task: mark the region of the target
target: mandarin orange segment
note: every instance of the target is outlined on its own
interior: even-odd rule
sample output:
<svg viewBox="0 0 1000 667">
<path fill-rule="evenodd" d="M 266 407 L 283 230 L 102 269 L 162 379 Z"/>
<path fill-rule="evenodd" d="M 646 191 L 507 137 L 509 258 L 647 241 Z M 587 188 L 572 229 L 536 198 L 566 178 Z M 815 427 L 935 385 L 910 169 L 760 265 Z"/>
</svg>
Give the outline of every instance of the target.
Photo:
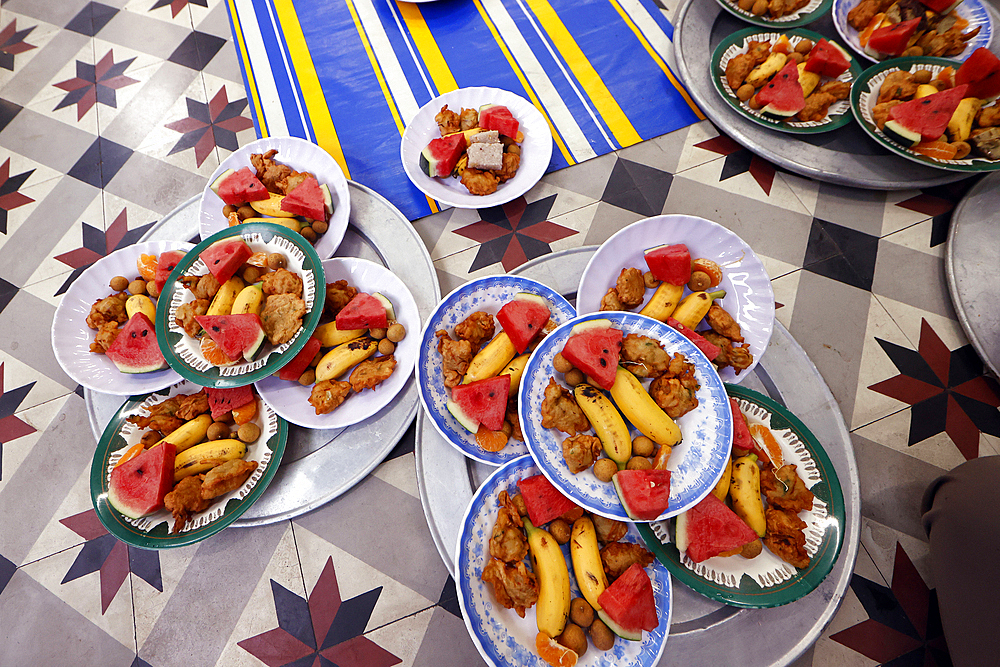
<svg viewBox="0 0 1000 667">
<path fill-rule="evenodd" d="M 539 632 L 536 636 L 536 650 L 538 654 L 546 663 L 555 667 L 575 667 L 579 656 L 572 650 L 563 646 L 543 632 Z"/>
<path fill-rule="evenodd" d="M 257 403 L 256 399 L 252 399 L 249 403 L 239 408 L 234 408 L 232 411 L 234 422 L 237 426 L 245 424 L 252 420 L 257 413 Z"/>
<path fill-rule="evenodd" d="M 260 268 L 267 267 L 267 253 L 260 251 L 262 252 L 255 252 L 246 260 L 246 264 L 254 266 Z"/>
<path fill-rule="evenodd" d="M 156 255 L 148 254 L 141 254 L 137 260 L 137 269 L 142 277 L 146 282 L 155 280 L 158 261 Z"/>
<path fill-rule="evenodd" d="M 941 160 L 950 160 L 955 158 L 958 148 L 954 145 L 946 142 L 938 141 L 923 142 L 913 147 L 913 151 L 930 158 Z"/>
<path fill-rule="evenodd" d="M 783 455 L 779 444 L 772 433 L 769 428 L 762 424 L 753 424 L 748 427 L 751 434 L 767 453 L 770 460 L 774 467 L 779 469 L 783 464 Z"/>
<path fill-rule="evenodd" d="M 481 424 L 476 434 L 476 444 L 488 452 L 497 452 L 502 450 L 506 445 L 508 441 L 508 436 L 502 431 L 491 431 Z"/>
<path fill-rule="evenodd" d="M 207 361 L 216 366 L 226 366 L 231 365 L 235 362 L 229 358 L 221 349 L 217 343 L 210 337 L 206 335 L 201 339 L 201 352 Z"/>
<path fill-rule="evenodd" d="M 127 450 L 114 466 L 117 467 L 123 464 L 129 460 L 137 456 L 144 451 L 144 446 L 142 442 L 138 442 Z"/>
</svg>

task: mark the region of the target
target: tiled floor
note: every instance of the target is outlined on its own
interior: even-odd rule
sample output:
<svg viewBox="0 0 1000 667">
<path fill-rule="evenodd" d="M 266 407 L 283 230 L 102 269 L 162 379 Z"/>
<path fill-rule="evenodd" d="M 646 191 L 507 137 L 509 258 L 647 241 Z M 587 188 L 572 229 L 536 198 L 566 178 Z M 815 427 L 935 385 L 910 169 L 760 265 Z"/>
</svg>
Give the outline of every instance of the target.
<svg viewBox="0 0 1000 667">
<path fill-rule="evenodd" d="M 413 453 L 401 448 L 351 492 L 309 515 L 264 528 L 228 530 L 196 546 L 159 553 L 127 548 L 105 532 L 90 506 L 88 478 L 93 445 L 81 389 L 60 370 L 48 342 L 51 319 L 63 292 L 92 261 L 135 240 L 155 221 L 202 188 L 218 161 L 254 135 L 224 5 L 218 0 L 2 0 L 0 15 L 0 665 L 479 665 L 460 618 L 453 584 L 435 550 L 418 500 Z M 502 272 L 550 251 L 600 242 L 629 222 L 663 212 L 699 214 L 734 229 L 760 253 L 773 280 L 779 319 L 805 348 L 835 394 L 852 436 L 861 476 L 863 538 L 852 585 L 832 626 L 796 665 L 950 664 L 941 638 L 917 504 L 928 481 L 969 458 L 1000 453 L 1000 384 L 987 376 L 956 321 L 944 282 L 943 253 L 951 209 L 970 183 L 924 191 L 865 192 L 821 184 L 783 173 L 703 123 L 548 176 L 521 200 L 495 210 L 446 212 L 414 223 L 431 252 L 445 293 L 470 277 Z M 375 499 L 399 509 L 376 529 L 361 519 Z"/>
</svg>

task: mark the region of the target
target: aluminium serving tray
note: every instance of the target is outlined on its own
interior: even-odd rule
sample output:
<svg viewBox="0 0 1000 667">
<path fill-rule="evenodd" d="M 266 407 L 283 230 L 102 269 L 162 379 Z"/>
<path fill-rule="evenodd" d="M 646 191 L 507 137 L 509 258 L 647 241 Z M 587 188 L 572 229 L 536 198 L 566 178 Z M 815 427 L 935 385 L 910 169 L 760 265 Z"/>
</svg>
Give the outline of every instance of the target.
<svg viewBox="0 0 1000 667">
<path fill-rule="evenodd" d="M 315 430 L 289 425 L 288 441 L 280 467 L 267 490 L 249 510 L 232 525 L 237 526 L 263 525 L 299 516 L 336 498 L 360 481 L 385 458 L 406 432 L 419 408 L 415 379 L 411 376 L 394 402 L 367 420 L 346 428 Z M 440 297 L 438 280 L 427 248 L 410 223 L 392 204 L 368 187 L 349 181 L 351 204 L 350 224 L 336 256 L 362 257 L 386 266 L 408 286 L 416 302 L 421 322 L 427 318 Z M 142 240 L 175 239 L 188 240 L 198 235 L 199 195 L 178 207 L 150 229 Z M 87 390 L 85 396 L 92 429 L 98 441 L 106 425 L 125 398 Z"/>
</svg>

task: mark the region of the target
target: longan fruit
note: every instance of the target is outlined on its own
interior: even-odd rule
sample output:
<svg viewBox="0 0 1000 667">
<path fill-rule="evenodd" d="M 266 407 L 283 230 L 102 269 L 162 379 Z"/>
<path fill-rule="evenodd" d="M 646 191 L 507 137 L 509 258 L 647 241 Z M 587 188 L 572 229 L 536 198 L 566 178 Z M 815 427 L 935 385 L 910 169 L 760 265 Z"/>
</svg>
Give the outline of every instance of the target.
<svg viewBox="0 0 1000 667">
<path fill-rule="evenodd" d="M 394 343 L 387 338 L 383 338 L 379 343 L 377 347 L 379 354 L 384 355 L 390 355 L 394 353 L 395 347 Z"/>
<path fill-rule="evenodd" d="M 753 5 L 751 9 L 751 13 L 756 16 L 760 16 L 764 14 L 767 10 L 769 5 L 768 0 L 756 0 Z"/>
<path fill-rule="evenodd" d="M 405 337 L 406 333 L 405 327 L 401 323 L 395 322 L 388 327 L 386 335 L 389 340 L 394 343 L 398 343 Z"/>
<path fill-rule="evenodd" d="M 571 601 L 570 614 L 570 620 L 577 625 L 583 627 L 589 627 L 593 622 L 595 615 L 593 608 L 585 598 L 575 598 Z"/>
<path fill-rule="evenodd" d="M 130 284 L 128 279 L 124 276 L 115 276 L 110 280 L 109 284 L 110 288 L 116 292 L 121 292 L 126 290 Z"/>
<path fill-rule="evenodd" d="M 313 222 L 311 226 L 313 230 L 316 234 L 322 234 L 327 232 L 329 226 L 327 222 L 318 220 Z"/>
<path fill-rule="evenodd" d="M 796 51 L 791 52 L 793 53 L 788 54 L 787 59 L 793 61 L 797 64 L 803 63 L 805 59 L 805 55 Z"/>
<path fill-rule="evenodd" d="M 230 429 L 227 424 L 219 422 L 214 422 L 208 427 L 207 434 L 207 439 L 211 441 L 227 438 L 230 436 Z"/>
<path fill-rule="evenodd" d="M 572 528 L 569 523 L 561 518 L 557 518 L 549 524 L 549 532 L 559 544 L 565 544 L 570 540 Z"/>
<path fill-rule="evenodd" d="M 574 387 L 578 384 L 584 383 L 586 381 L 586 377 L 581 370 L 574 368 L 566 373 L 564 377 L 565 381 L 572 387 Z"/>
<path fill-rule="evenodd" d="M 231 411 L 229 411 L 219 416 L 215 421 L 220 423 L 227 424 L 234 424 L 234 418 Z"/>
<path fill-rule="evenodd" d="M 920 84 L 927 84 L 931 82 L 933 75 L 931 71 L 924 69 L 920 69 L 913 73 L 913 83 Z"/>
<path fill-rule="evenodd" d="M 321 350 L 316 353 L 316 354 L 309 364 L 310 367 L 316 367 L 324 355 L 325 353 Z"/>
<path fill-rule="evenodd" d="M 287 259 L 280 253 L 271 253 L 267 255 L 267 265 L 271 270 L 275 270 L 287 267 Z"/>
<path fill-rule="evenodd" d="M 633 454 L 640 456 L 646 457 L 650 456 L 654 453 L 656 445 L 651 439 L 643 435 L 639 435 L 634 438 L 632 445 Z"/>
<path fill-rule="evenodd" d="M 318 237 L 316 233 L 312 227 L 307 226 L 300 229 L 300 233 L 305 239 L 311 243 L 314 243 Z"/>
<path fill-rule="evenodd" d="M 629 470 L 647 470 L 652 468 L 652 464 L 649 459 L 643 456 L 632 456 L 625 467 Z"/>
<path fill-rule="evenodd" d="M 561 353 L 557 353 L 553 360 L 553 366 L 556 371 L 564 374 L 575 368 Z"/>
<path fill-rule="evenodd" d="M 511 500 L 518 512 L 520 516 L 527 516 L 527 509 L 523 497 L 520 493 L 518 493 L 512 497 Z"/>
<path fill-rule="evenodd" d="M 507 420 L 504 420 L 501 427 L 501 431 L 510 438 L 512 433 L 513 429 L 511 422 Z"/>
<path fill-rule="evenodd" d="M 260 279 L 261 274 L 260 267 L 249 265 L 245 267 L 242 273 L 243 280 L 247 285 L 251 285 L 255 283 Z"/>
<path fill-rule="evenodd" d="M 812 49 L 814 45 L 811 39 L 803 39 L 795 46 L 794 51 L 804 55 L 809 53 Z"/>
<path fill-rule="evenodd" d="M 314 384 L 316 380 L 315 368 L 307 368 L 298 379 L 299 383 L 304 386 L 308 386 Z"/>
<path fill-rule="evenodd" d="M 160 441 L 160 437 L 157 431 L 148 431 L 142 435 L 141 441 L 144 447 L 144 448 L 148 448 Z"/>
<path fill-rule="evenodd" d="M 756 90 L 752 84 L 746 83 L 738 88 L 736 92 L 737 98 L 745 102 L 749 100 L 754 94 Z"/>
<path fill-rule="evenodd" d="M 589 628 L 589 632 L 590 638 L 594 645 L 598 650 L 605 651 L 609 650 L 614 646 L 615 640 L 615 636 L 604 622 L 599 619 L 595 619 Z"/>
<path fill-rule="evenodd" d="M 240 426 L 237 432 L 237 437 L 242 441 L 246 443 L 251 443 L 255 441 L 260 437 L 261 431 L 260 427 L 256 424 L 252 422 L 247 422 Z"/>
<path fill-rule="evenodd" d="M 245 204 L 237 208 L 237 215 L 241 221 L 250 218 L 257 217 L 258 213 L 249 204 Z"/>
<path fill-rule="evenodd" d="M 160 288 L 156 284 L 156 283 L 151 281 L 146 284 L 146 291 L 147 295 L 153 298 L 157 298 L 160 294 Z"/>
<path fill-rule="evenodd" d="M 648 271 L 643 274 L 643 278 L 644 284 L 647 289 L 653 289 L 658 286 L 659 282 L 652 273 L 651 271 Z"/>
<path fill-rule="evenodd" d="M 127 288 L 130 293 L 134 295 L 144 294 L 146 293 L 147 283 L 141 279 L 137 279 L 132 281 L 128 284 Z"/>
<path fill-rule="evenodd" d="M 758 556 L 762 551 L 762 544 L 760 539 L 757 539 L 744 545 L 741 550 L 741 555 L 745 558 L 752 559 Z"/>
<path fill-rule="evenodd" d="M 239 207 L 235 205 L 229 204 L 225 204 L 222 210 L 224 217 L 228 218 L 232 213 L 237 213 L 238 216 L 238 211 Z"/>
<path fill-rule="evenodd" d="M 567 623 L 565 629 L 556 639 L 559 644 L 575 652 L 578 657 L 584 655 L 588 648 L 588 642 L 585 633 L 581 627 L 573 623 Z"/>
<path fill-rule="evenodd" d="M 611 482 L 612 478 L 618 469 L 616 463 L 610 459 L 606 458 L 599 459 L 594 465 L 593 469 L 595 476 L 601 481 L 606 483 Z"/>
<path fill-rule="evenodd" d="M 373 328 L 369 330 L 369 336 L 376 340 L 381 340 L 386 337 L 387 333 L 387 329 L 381 328 Z"/>
</svg>

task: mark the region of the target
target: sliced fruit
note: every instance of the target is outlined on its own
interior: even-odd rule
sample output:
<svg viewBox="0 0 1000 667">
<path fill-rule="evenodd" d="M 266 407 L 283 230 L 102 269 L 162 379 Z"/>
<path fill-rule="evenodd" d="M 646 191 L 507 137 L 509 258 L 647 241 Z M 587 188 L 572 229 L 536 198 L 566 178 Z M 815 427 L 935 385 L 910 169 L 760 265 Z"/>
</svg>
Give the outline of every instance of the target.
<svg viewBox="0 0 1000 667">
<path fill-rule="evenodd" d="M 451 399 L 460 408 L 462 413 L 477 423 L 477 427 L 471 431 L 476 432 L 480 423 L 490 430 L 497 431 L 501 429 L 505 415 L 510 383 L 510 376 L 502 375 L 493 377 L 453 387 L 451 391 Z"/>
<path fill-rule="evenodd" d="M 538 335 L 549 318 L 551 313 L 546 299 L 538 295 L 524 293 L 516 295 L 500 309 L 496 316 L 502 328 L 508 335 L 518 354 L 523 354 L 530 344 Z"/>
<path fill-rule="evenodd" d="M 633 521 L 653 521 L 669 508 L 670 482 L 670 470 L 646 469 L 648 470 L 619 470 L 611 480 L 626 512 Z"/>
<path fill-rule="evenodd" d="M 767 454 L 767 458 L 774 467 L 779 469 L 783 464 L 783 454 L 780 445 L 769 428 L 762 424 L 756 423 L 749 426 L 749 431 L 759 448 L 763 449 Z"/>
<path fill-rule="evenodd" d="M 625 639 L 633 641 L 641 641 L 643 629 L 648 632 L 656 629 L 659 624 L 655 604 L 655 598 L 650 578 L 642 566 L 634 562 L 630 567 L 605 589 L 598 599 L 602 609 L 597 612 L 599 616 L 615 634 Z"/>
<path fill-rule="evenodd" d="M 654 247 L 645 251 L 644 255 L 647 266 L 656 279 L 677 286 L 685 285 L 690 280 L 691 268 L 691 256 L 686 244 L 667 244 Z"/>
<path fill-rule="evenodd" d="M 196 316 L 196 320 L 205 330 L 210 337 L 218 343 L 223 353 L 231 359 L 238 359 L 242 356 L 247 361 L 251 361 L 266 339 L 260 317 L 254 313 L 206 316 Z"/>
<path fill-rule="evenodd" d="M 459 132 L 454 134 L 432 140 L 422 151 L 419 160 L 419 166 L 421 171 L 431 177 L 448 177 L 467 147 L 466 137 L 463 133 Z"/>
<path fill-rule="evenodd" d="M 209 405 L 213 420 L 217 420 L 233 410 L 242 407 L 255 400 L 251 385 L 245 385 L 241 387 L 217 389 L 207 387 L 205 390 L 209 398 Z"/>
<path fill-rule="evenodd" d="M 905 140 L 911 139 L 915 133 L 924 141 L 935 141 L 944 133 L 952 116 L 966 93 L 968 86 L 964 84 L 926 97 L 909 101 L 890 108 L 885 128 L 886 135 L 898 134 L 901 139 L 900 143 L 912 146 L 918 142 L 907 144 Z"/>
<path fill-rule="evenodd" d="M 490 430 L 484 424 L 480 424 L 476 434 L 476 442 L 479 447 L 488 452 L 497 452 L 502 450 L 506 445 L 508 441 L 508 436 L 501 430 Z"/>
<path fill-rule="evenodd" d="M 143 279 L 148 282 L 155 280 L 158 263 L 157 256 L 152 254 L 141 254 L 137 260 L 137 269 Z"/>
<path fill-rule="evenodd" d="M 679 550 L 686 553 L 691 560 L 697 563 L 742 546 L 757 539 L 757 533 L 751 528 L 732 510 L 713 494 L 709 493 L 696 505 L 678 517 L 675 527 L 675 542 Z"/>
<path fill-rule="evenodd" d="M 802 87 L 799 81 L 799 72 L 797 63 L 793 60 L 789 60 L 785 65 L 757 94 L 757 101 L 763 107 L 762 112 L 766 115 L 782 117 L 789 117 L 795 115 L 805 107 L 805 100 Z"/>
<path fill-rule="evenodd" d="M 208 269 L 220 284 L 226 283 L 253 254 L 252 250 L 241 237 L 230 237 L 214 242 L 200 253 L 199 258 L 204 262 Z"/>
<path fill-rule="evenodd" d="M 234 365 L 239 359 L 232 359 L 226 355 L 216 341 L 209 336 L 206 335 L 201 338 L 200 349 L 202 356 L 210 363 L 218 367 Z"/>
<path fill-rule="evenodd" d="M 850 69 L 851 59 L 840 46 L 825 39 L 820 39 L 810 52 L 805 62 L 805 70 L 832 78 L 838 77 L 845 72 Z"/>
<path fill-rule="evenodd" d="M 563 646 L 543 632 L 538 632 L 536 636 L 535 647 L 538 654 L 546 663 L 555 667 L 573 667 L 577 664 L 578 656 L 575 652 L 568 648 Z"/>
<path fill-rule="evenodd" d="M 237 206 L 244 203 L 267 199 L 270 195 L 265 187 L 247 166 L 237 171 L 230 169 L 223 173 L 211 186 L 213 190 L 227 204 Z"/>
<path fill-rule="evenodd" d="M 176 449 L 172 443 L 165 443 L 160 446 L 146 450 L 123 464 L 114 468 L 111 473 L 107 498 L 112 507 L 126 516 L 137 519 L 147 515 L 163 507 L 164 496 L 173 488 Z"/>
<path fill-rule="evenodd" d="M 107 358 L 111 360 L 121 372 L 132 374 L 152 372 L 165 368 L 167 364 L 158 345 L 153 324 L 143 312 L 136 312 L 121 329 L 111 345 L 106 351 Z"/>
<path fill-rule="evenodd" d="M 295 214 L 282 209 L 282 202 L 285 197 L 284 195 L 273 193 L 269 193 L 269 198 L 250 202 L 251 207 L 256 211 L 266 216 L 277 217 L 293 217 Z"/>
<path fill-rule="evenodd" d="M 955 74 L 954 79 L 956 85 L 967 84 L 969 87 L 967 92 L 968 96 L 974 97 L 984 100 L 990 100 L 1000 95 L 1000 59 L 985 47 L 978 47 L 959 68 Z"/>
<path fill-rule="evenodd" d="M 532 524 L 542 526 L 577 506 L 574 502 L 563 494 L 541 473 L 518 481 L 517 485 L 526 506 Z"/>
<path fill-rule="evenodd" d="M 576 333 L 570 336 L 563 347 L 562 356 L 594 381 L 602 388 L 609 390 L 614 385 L 620 353 L 623 331 L 609 327 Z"/>
<path fill-rule="evenodd" d="M 305 217 L 311 220 L 319 220 L 325 222 L 327 218 L 324 195 L 315 177 L 309 176 L 284 197 L 280 204 L 280 209 L 284 212 Z"/>
<path fill-rule="evenodd" d="M 170 274 L 175 267 L 183 258 L 185 254 L 183 251 L 174 250 L 161 252 L 157 260 L 157 266 L 154 278 L 154 283 L 161 293 Z"/>
<path fill-rule="evenodd" d="M 479 422 L 464 412 L 459 404 L 451 399 L 446 400 L 446 408 L 466 430 L 473 433 L 477 433 L 479 428 Z"/>
<path fill-rule="evenodd" d="M 877 60 L 881 60 L 890 57 L 899 57 L 907 47 L 912 37 L 924 19 L 920 16 L 913 19 L 878 28 L 872 32 L 864 49 L 865 53 Z"/>
<path fill-rule="evenodd" d="M 371 295 L 380 301 L 385 309 L 387 319 L 391 321 L 396 319 L 396 316 L 394 308 L 390 300 L 385 296 L 378 292 L 376 292 Z"/>
<path fill-rule="evenodd" d="M 335 319 L 337 329 L 343 331 L 372 328 L 383 329 L 388 327 L 388 316 L 383 302 L 369 294 L 358 292 L 337 315 Z"/>
<path fill-rule="evenodd" d="M 316 337 L 312 335 L 294 359 L 278 371 L 278 377 L 283 380 L 290 381 L 297 381 L 310 364 L 322 347 L 321 341 Z"/>
</svg>

